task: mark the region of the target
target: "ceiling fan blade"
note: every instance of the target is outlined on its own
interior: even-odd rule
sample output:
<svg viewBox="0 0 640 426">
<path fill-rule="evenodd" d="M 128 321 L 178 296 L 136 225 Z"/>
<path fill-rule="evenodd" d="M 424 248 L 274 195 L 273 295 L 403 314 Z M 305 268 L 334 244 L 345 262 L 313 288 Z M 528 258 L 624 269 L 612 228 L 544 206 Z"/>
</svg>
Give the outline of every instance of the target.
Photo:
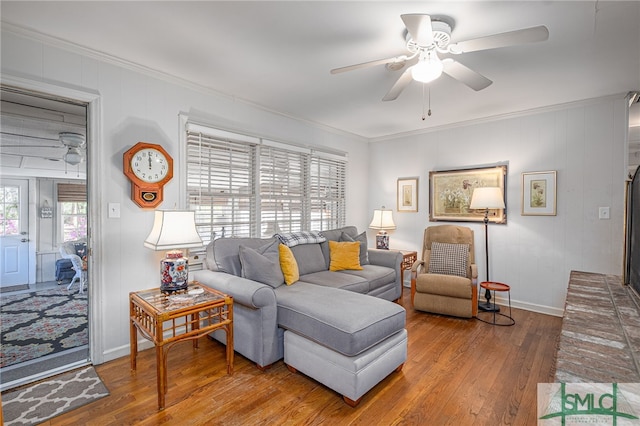
<svg viewBox="0 0 640 426">
<path fill-rule="evenodd" d="M 457 54 L 504 47 L 529 43 L 539 42 L 547 40 L 549 36 L 549 32 L 546 26 L 537 26 L 534 27 L 507 32 L 451 44 L 448 48 L 451 53 Z"/>
<path fill-rule="evenodd" d="M 451 59 L 443 60 L 444 67 L 443 72 L 465 84 L 472 89 L 478 91 L 483 89 L 492 84 L 492 81 L 462 64 Z"/>
<path fill-rule="evenodd" d="M 389 101 L 397 99 L 397 98 L 404 89 L 412 80 L 411 67 L 407 68 L 394 84 L 392 87 L 383 98 L 382 101 Z"/>
<path fill-rule="evenodd" d="M 361 63 L 343 67 L 333 69 L 329 72 L 332 74 L 336 74 L 340 73 L 354 70 L 373 66 L 386 64 L 396 62 L 404 62 L 409 58 L 405 55 L 401 55 L 395 57 L 382 59 Z"/>
<path fill-rule="evenodd" d="M 430 46 L 433 42 L 433 31 L 430 16 L 425 14 L 403 14 L 401 17 L 412 39 L 420 46 Z"/>
</svg>

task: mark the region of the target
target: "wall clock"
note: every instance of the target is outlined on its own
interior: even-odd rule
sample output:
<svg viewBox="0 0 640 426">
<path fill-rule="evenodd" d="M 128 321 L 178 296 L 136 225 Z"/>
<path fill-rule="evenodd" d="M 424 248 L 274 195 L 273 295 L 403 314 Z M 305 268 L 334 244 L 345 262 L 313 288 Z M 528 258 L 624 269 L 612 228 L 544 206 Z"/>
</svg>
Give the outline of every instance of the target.
<svg viewBox="0 0 640 426">
<path fill-rule="evenodd" d="M 161 145 L 144 142 L 139 142 L 123 154 L 123 168 L 124 174 L 131 180 L 131 198 L 137 205 L 143 208 L 155 208 L 163 201 L 163 187 L 173 177 L 173 159 Z"/>
</svg>

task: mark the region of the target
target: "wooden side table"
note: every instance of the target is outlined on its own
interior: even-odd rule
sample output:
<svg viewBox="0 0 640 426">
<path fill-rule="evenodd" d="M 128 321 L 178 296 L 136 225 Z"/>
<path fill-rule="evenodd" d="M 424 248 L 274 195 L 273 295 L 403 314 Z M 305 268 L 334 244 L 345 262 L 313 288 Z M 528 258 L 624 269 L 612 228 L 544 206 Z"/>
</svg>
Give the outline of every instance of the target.
<svg viewBox="0 0 640 426">
<path fill-rule="evenodd" d="M 198 339 L 218 329 L 226 330 L 226 349 L 227 371 L 229 375 L 233 375 L 233 298 L 196 282 L 191 282 L 187 289 L 169 294 L 162 293 L 159 288 L 130 293 L 130 343 L 131 349 L 130 358 L 132 371 L 136 371 L 136 359 L 138 351 L 137 338 L 137 331 L 155 344 L 156 354 L 158 409 L 163 409 L 165 405 L 165 395 L 167 391 L 167 353 L 174 344 L 186 340 L 192 340 L 194 348 L 198 348 Z"/>
<path fill-rule="evenodd" d="M 404 290 L 404 270 L 410 270 L 413 265 L 417 259 L 417 251 L 398 250 L 403 256 L 401 264 L 401 272 L 400 270 L 401 278 L 401 284 L 402 282 L 401 291 L 401 299 L 403 298 Z"/>
</svg>

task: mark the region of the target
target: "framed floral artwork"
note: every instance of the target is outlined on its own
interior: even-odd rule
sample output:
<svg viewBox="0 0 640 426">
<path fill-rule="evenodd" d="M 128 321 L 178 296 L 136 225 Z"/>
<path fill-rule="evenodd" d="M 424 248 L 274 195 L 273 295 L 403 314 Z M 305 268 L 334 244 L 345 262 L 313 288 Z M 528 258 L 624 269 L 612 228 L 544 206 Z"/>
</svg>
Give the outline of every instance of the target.
<svg viewBox="0 0 640 426">
<path fill-rule="evenodd" d="M 418 177 L 412 177 L 410 178 L 398 178 L 397 185 L 397 212 L 418 212 Z"/>
<path fill-rule="evenodd" d="M 543 172 L 528 172 L 522 173 L 522 215 L 531 215 L 556 216 L 556 171 L 545 171 Z"/>
<path fill-rule="evenodd" d="M 452 221 L 483 222 L 486 210 L 473 210 L 469 208 L 474 188 L 482 187 L 499 187 L 505 195 L 505 206 L 507 205 L 505 192 L 507 172 L 507 165 L 499 165 L 495 166 L 453 170 L 433 171 L 429 173 L 430 196 L 429 209 L 429 221 Z M 506 209 L 490 209 L 488 218 L 490 222 L 505 224 L 507 219 Z"/>
</svg>

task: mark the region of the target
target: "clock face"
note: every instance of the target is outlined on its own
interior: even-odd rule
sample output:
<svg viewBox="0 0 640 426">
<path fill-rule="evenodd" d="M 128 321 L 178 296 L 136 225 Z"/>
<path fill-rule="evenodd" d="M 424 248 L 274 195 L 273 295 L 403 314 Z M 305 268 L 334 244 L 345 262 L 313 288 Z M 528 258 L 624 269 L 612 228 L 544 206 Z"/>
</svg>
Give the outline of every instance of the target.
<svg viewBox="0 0 640 426">
<path fill-rule="evenodd" d="M 169 162 L 162 152 L 153 148 L 145 148 L 136 152 L 132 157 L 130 161 L 131 168 L 136 177 L 145 182 L 152 183 L 160 182 L 166 177 L 169 172 Z"/>
</svg>

